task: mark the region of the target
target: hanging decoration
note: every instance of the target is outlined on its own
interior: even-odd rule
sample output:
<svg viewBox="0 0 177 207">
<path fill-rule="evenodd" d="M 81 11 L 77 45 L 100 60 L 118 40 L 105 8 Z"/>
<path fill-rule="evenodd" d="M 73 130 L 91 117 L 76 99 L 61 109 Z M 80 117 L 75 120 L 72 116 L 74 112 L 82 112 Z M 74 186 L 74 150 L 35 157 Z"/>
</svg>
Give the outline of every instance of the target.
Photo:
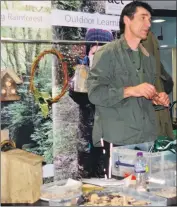
<svg viewBox="0 0 177 207">
<path fill-rule="evenodd" d="M 0 97 L 1 101 L 15 101 L 20 100 L 20 96 L 17 93 L 17 86 L 18 84 L 22 84 L 22 81 L 17 75 L 13 69 L 6 69 L 1 71 L 1 95 Z"/>
<path fill-rule="evenodd" d="M 15 143 L 13 140 L 5 140 L 0 143 L 1 151 L 4 152 L 9 150 L 14 149 L 16 148 L 16 144 Z"/>
<path fill-rule="evenodd" d="M 38 55 L 32 64 L 31 69 L 30 89 L 30 91 L 34 96 L 36 102 L 39 106 L 44 117 L 45 118 L 48 116 L 49 112 L 49 107 L 54 103 L 58 102 L 61 98 L 66 92 L 68 84 L 68 78 L 67 63 L 63 61 L 64 57 L 63 56 L 60 52 L 55 49 L 50 49 L 52 50 L 46 50 L 42 52 L 42 53 Z M 51 97 L 49 93 L 45 92 L 40 92 L 34 85 L 34 78 L 36 70 L 37 67 L 41 59 L 48 54 L 52 54 L 56 56 L 59 60 L 61 62 L 63 74 L 64 74 L 64 80 L 62 89 L 60 93 L 60 94 L 53 98 Z"/>
</svg>

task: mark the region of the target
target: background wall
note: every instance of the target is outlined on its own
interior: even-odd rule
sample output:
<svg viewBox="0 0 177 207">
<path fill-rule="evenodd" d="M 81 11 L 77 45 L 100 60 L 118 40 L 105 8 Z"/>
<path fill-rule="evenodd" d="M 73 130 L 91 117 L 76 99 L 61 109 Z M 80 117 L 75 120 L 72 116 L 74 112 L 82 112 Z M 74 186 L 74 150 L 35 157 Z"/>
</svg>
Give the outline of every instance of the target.
<svg viewBox="0 0 177 207">
<path fill-rule="evenodd" d="M 163 40 L 159 40 L 160 45 L 168 45 L 170 47 L 175 47 L 176 45 L 176 18 L 174 17 L 155 17 L 151 20 L 161 19 L 165 20 L 165 22 L 159 23 L 153 23 L 152 21 L 152 31 L 157 35 L 155 36 L 159 36 L 161 33 L 161 28 L 162 26 Z"/>
<path fill-rule="evenodd" d="M 167 21 L 160 23 L 152 23 L 152 30 L 156 36 L 157 37 L 161 35 L 161 26 L 162 28 L 163 40 L 159 40 L 159 45 L 162 46 L 168 46 L 166 47 L 160 47 L 161 57 L 161 59 L 164 65 L 166 70 L 171 74 L 172 74 L 172 71 L 171 50 L 172 47 L 176 47 L 176 18 L 174 17 L 157 17 L 153 18 L 153 20 L 158 19 L 163 19 Z"/>
</svg>

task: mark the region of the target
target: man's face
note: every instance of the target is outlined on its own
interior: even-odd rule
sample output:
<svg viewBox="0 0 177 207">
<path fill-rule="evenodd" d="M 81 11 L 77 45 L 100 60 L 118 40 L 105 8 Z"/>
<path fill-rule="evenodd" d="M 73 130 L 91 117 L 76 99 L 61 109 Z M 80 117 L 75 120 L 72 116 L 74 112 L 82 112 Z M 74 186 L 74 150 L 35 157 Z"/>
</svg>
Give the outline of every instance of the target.
<svg viewBox="0 0 177 207">
<path fill-rule="evenodd" d="M 145 9 L 141 7 L 137 7 L 136 11 L 132 20 L 128 18 L 125 24 L 126 24 L 127 27 L 129 27 L 130 32 L 136 37 L 141 39 L 142 40 L 146 39 L 151 25 L 151 16 L 150 12 L 149 12 Z"/>
</svg>

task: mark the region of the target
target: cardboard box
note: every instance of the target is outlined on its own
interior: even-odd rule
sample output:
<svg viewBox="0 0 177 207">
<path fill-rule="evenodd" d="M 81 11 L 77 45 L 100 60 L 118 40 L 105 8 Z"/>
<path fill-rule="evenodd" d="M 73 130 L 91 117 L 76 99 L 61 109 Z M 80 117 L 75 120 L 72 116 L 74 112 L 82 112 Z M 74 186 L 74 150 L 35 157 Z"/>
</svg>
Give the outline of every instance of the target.
<svg viewBox="0 0 177 207">
<path fill-rule="evenodd" d="M 1 130 L 1 142 L 5 140 L 9 140 L 9 130 L 7 129 L 3 129 L 5 130 Z"/>
<path fill-rule="evenodd" d="M 40 190 L 42 183 L 42 165 L 43 157 L 18 149 L 14 149 L 5 152 L 1 152 L 1 203 L 33 203 L 40 199 Z"/>
</svg>

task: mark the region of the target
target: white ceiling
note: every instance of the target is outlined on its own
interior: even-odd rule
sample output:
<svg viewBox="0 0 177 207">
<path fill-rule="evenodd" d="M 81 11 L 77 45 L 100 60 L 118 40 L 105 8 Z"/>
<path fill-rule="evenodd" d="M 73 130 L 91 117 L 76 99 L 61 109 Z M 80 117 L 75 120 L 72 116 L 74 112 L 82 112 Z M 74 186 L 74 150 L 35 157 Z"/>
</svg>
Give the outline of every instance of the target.
<svg viewBox="0 0 177 207">
<path fill-rule="evenodd" d="M 146 2 L 150 5 L 151 5 L 153 9 L 165 9 L 172 10 L 176 10 L 176 1 L 167 1 L 169 0 L 163 1 L 154 1 L 150 0 L 152 1 L 143 1 Z"/>
</svg>

